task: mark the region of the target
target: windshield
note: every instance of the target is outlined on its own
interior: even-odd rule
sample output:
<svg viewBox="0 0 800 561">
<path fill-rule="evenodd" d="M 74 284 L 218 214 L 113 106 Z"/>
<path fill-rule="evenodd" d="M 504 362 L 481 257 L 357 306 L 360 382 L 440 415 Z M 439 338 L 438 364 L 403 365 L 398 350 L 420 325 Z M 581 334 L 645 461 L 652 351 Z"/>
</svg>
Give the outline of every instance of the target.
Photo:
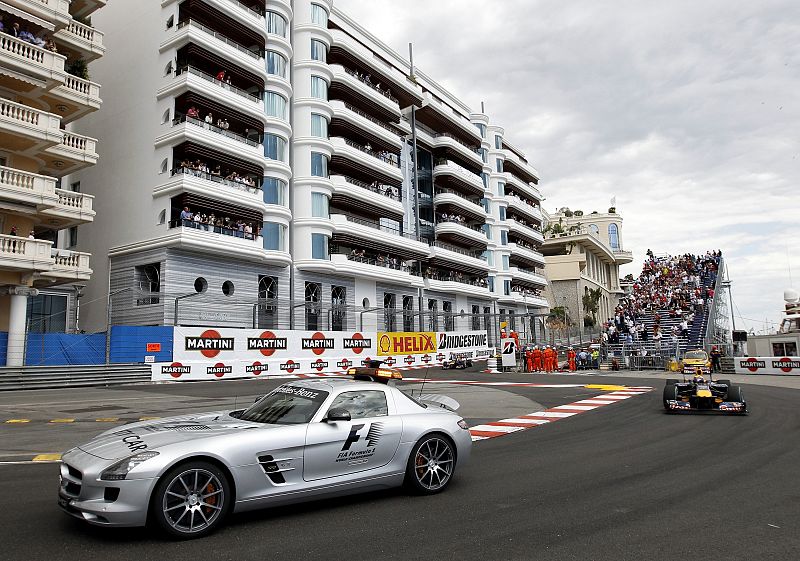
<svg viewBox="0 0 800 561">
<path fill-rule="evenodd" d="M 270 424 L 301 424 L 308 423 L 328 396 L 329 392 L 288 385 L 282 385 L 244 411 L 239 418 L 248 421 Z"/>
<path fill-rule="evenodd" d="M 708 356 L 705 351 L 690 351 L 685 354 L 685 359 L 696 360 L 708 360 Z"/>
</svg>

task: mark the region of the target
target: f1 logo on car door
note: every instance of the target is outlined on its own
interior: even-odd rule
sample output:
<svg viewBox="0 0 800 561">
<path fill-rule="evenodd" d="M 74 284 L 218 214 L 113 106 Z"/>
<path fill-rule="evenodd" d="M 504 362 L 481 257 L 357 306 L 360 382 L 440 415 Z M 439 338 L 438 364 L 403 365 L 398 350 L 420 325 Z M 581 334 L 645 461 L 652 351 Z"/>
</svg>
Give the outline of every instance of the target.
<svg viewBox="0 0 800 561">
<path fill-rule="evenodd" d="M 329 409 L 346 409 L 351 415 L 351 421 L 311 423 L 308 427 L 304 457 L 304 477 L 306 481 L 351 474 L 386 466 L 393 458 L 398 448 L 402 429 L 402 422 L 400 418 L 389 414 L 386 391 L 381 390 L 369 390 L 365 391 L 343 392 L 335 398 Z"/>
</svg>

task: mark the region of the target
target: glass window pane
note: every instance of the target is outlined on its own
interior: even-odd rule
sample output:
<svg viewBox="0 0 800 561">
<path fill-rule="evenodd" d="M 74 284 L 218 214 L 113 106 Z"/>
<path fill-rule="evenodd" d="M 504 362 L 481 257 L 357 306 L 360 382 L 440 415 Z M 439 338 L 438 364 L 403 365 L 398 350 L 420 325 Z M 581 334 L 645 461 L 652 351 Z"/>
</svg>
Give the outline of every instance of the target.
<svg viewBox="0 0 800 561">
<path fill-rule="evenodd" d="M 312 245 L 312 258 L 325 260 L 329 259 L 328 254 L 328 237 L 323 234 L 312 233 L 311 237 Z"/>
<path fill-rule="evenodd" d="M 312 136 L 320 138 L 328 139 L 328 122 L 325 116 L 317 114 L 311 114 L 311 132 Z"/>
<path fill-rule="evenodd" d="M 264 98 L 266 115 L 286 120 L 288 119 L 287 112 L 287 101 L 285 97 L 274 92 L 267 91 Z"/>
<path fill-rule="evenodd" d="M 327 27 L 328 13 L 326 9 L 320 5 L 316 4 L 311 4 L 311 17 L 312 23 L 323 27 Z"/>
<path fill-rule="evenodd" d="M 280 76 L 286 79 L 287 60 L 279 53 L 272 51 L 267 51 L 265 55 L 268 74 Z"/>
<path fill-rule="evenodd" d="M 264 249 L 278 251 L 283 251 L 284 249 L 285 226 L 278 223 L 264 222 L 262 232 Z"/>
<path fill-rule="evenodd" d="M 503 173 L 503 160 L 498 158 L 497 160 L 496 158 L 496 171 L 499 173 Z"/>
<path fill-rule="evenodd" d="M 365 391 L 344 392 L 334 399 L 329 409 L 340 408 L 347 410 L 350 414 L 352 419 L 357 419 L 384 416 L 388 415 L 388 411 L 386 397 L 384 391 L 374 390 L 367 390 Z"/>
<path fill-rule="evenodd" d="M 327 56 L 327 48 L 325 44 L 320 41 L 312 39 L 311 42 L 311 56 L 312 60 L 320 61 L 325 63 Z"/>
<path fill-rule="evenodd" d="M 286 140 L 279 136 L 272 134 L 266 134 L 264 137 L 264 152 L 266 158 L 286 162 Z"/>
<path fill-rule="evenodd" d="M 267 11 L 266 16 L 266 26 L 267 32 L 285 37 L 286 37 L 287 23 L 284 17 L 274 12 Z"/>
<path fill-rule="evenodd" d="M 285 205 L 284 200 L 285 200 L 286 182 L 277 178 L 265 177 L 263 184 L 263 199 L 266 204 Z"/>
<path fill-rule="evenodd" d="M 328 100 L 328 83 L 322 78 L 318 76 L 312 76 L 311 79 L 312 80 L 311 93 L 312 97 L 318 99 Z"/>
<path fill-rule="evenodd" d="M 329 199 L 324 193 L 312 193 L 312 216 L 318 218 L 329 218 Z"/>
<path fill-rule="evenodd" d="M 509 268 L 509 256 L 507 255 L 503 255 L 502 258 L 503 270 L 508 272 Z"/>
<path fill-rule="evenodd" d="M 324 154 L 320 153 L 312 152 L 311 157 L 311 175 L 315 177 L 328 177 L 328 162 L 327 158 Z"/>
</svg>

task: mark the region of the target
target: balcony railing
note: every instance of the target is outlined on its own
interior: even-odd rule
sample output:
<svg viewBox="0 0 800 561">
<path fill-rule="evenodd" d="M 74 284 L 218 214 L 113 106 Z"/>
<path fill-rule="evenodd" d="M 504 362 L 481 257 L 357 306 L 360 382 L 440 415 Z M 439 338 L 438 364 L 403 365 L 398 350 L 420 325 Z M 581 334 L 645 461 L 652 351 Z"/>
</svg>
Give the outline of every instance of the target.
<svg viewBox="0 0 800 561">
<path fill-rule="evenodd" d="M 38 195 L 50 194 L 54 193 L 55 187 L 55 179 L 40 175 L 22 171 L 13 168 L 5 167 L 0 167 L 0 184 L 27 193 Z"/>
<path fill-rule="evenodd" d="M 259 7 L 252 7 L 245 4 L 237 0 L 227 0 L 231 3 L 251 12 L 255 15 L 260 17 L 264 17 L 264 10 Z"/>
<path fill-rule="evenodd" d="M 454 168 L 457 173 L 471 180 L 480 182 L 483 186 L 483 182 L 480 176 L 468 170 L 459 164 L 450 160 L 441 158 L 436 160 L 435 164 L 438 168 L 438 166 L 446 166 Z"/>
<path fill-rule="evenodd" d="M 463 255 L 477 259 L 483 260 L 482 252 L 478 252 L 472 251 L 444 242 L 438 241 L 434 241 L 432 245 L 435 247 L 443 249 Z"/>
<path fill-rule="evenodd" d="M 187 73 L 197 76 L 220 87 L 230 91 L 253 102 L 260 103 L 261 99 L 258 96 L 237 87 L 216 79 L 216 77 L 192 66 L 187 66 L 179 67 L 176 71 L 176 76 Z"/>
<path fill-rule="evenodd" d="M 95 139 L 69 131 L 63 131 L 64 136 L 61 144 L 75 152 L 86 153 L 94 153 L 96 144 L 96 139 Z"/>
<path fill-rule="evenodd" d="M 64 84 L 64 87 L 70 91 L 89 98 L 99 99 L 99 92 L 100 86 L 97 84 L 79 77 L 67 74 Z"/>
<path fill-rule="evenodd" d="M 376 151 L 359 144 L 358 143 L 347 138 L 343 138 L 346 144 L 351 147 L 365 153 L 386 163 L 395 167 L 400 167 L 399 157 L 397 155 L 384 151 Z"/>
<path fill-rule="evenodd" d="M 196 28 L 213 37 L 248 55 L 257 60 L 263 58 L 263 56 L 260 52 L 254 51 L 245 47 L 239 43 L 230 39 L 225 36 L 202 24 L 191 19 L 187 19 L 178 23 L 176 29 L 181 29 L 184 27 L 189 26 Z"/>
<path fill-rule="evenodd" d="M 330 255 L 345 255 L 348 261 L 382 267 L 414 274 L 417 272 L 417 268 L 412 266 L 405 265 L 401 259 L 390 257 L 384 257 L 381 255 L 374 257 L 364 255 L 360 255 L 360 252 L 354 249 L 347 253 L 337 246 L 331 244 L 330 249 Z"/>
<path fill-rule="evenodd" d="M 393 128 L 389 125 L 372 116 L 352 105 L 344 101 L 344 106 L 349 110 L 368 120 L 377 125 L 394 134 L 395 135 L 399 136 L 397 130 Z"/>
<path fill-rule="evenodd" d="M 518 285 L 511 285 L 511 292 L 516 294 L 520 294 L 529 297 L 542 298 L 542 293 L 540 290 L 530 289 L 525 288 Z"/>
<path fill-rule="evenodd" d="M 416 235 L 409 232 L 402 232 L 399 228 L 386 225 L 347 213 L 340 212 L 336 212 L 336 214 L 340 214 L 345 217 L 348 222 L 365 226 L 388 233 L 394 235 L 410 239 L 416 239 Z"/>
<path fill-rule="evenodd" d="M 471 225 L 464 221 L 457 218 L 459 217 L 449 216 L 446 218 L 439 216 L 437 219 L 437 224 L 448 223 L 453 223 L 458 225 L 475 231 L 480 233 L 485 236 L 485 232 L 481 226 Z"/>
<path fill-rule="evenodd" d="M 346 67 L 343 67 L 346 73 L 352 76 L 371 88 L 384 96 L 388 99 L 398 104 L 398 99 L 393 96 L 389 90 L 385 90 L 372 83 L 372 82 L 368 77 Z"/>
<path fill-rule="evenodd" d="M 176 228 L 180 227 L 191 228 L 201 231 L 205 231 L 248 240 L 255 241 L 258 237 L 256 233 L 250 233 L 236 229 L 208 224 L 197 221 L 185 219 L 171 220 L 168 227 L 172 228 Z"/>
<path fill-rule="evenodd" d="M 396 187 L 380 184 L 376 181 L 371 184 L 348 176 L 342 176 L 347 183 L 366 189 L 396 201 L 401 201 L 402 199 L 400 190 Z"/>
<path fill-rule="evenodd" d="M 439 274 L 429 272 L 425 274 L 425 278 L 436 281 L 447 282 L 454 282 L 484 288 L 488 287 L 488 284 L 486 280 L 481 278 L 469 277 L 460 273 L 456 273 L 452 272 L 447 274 Z"/>
<path fill-rule="evenodd" d="M 465 142 L 453 135 L 449 133 L 438 133 L 434 136 L 437 138 L 443 137 L 448 138 L 460 144 L 468 150 L 480 156 L 479 150 L 469 145 Z"/>
<path fill-rule="evenodd" d="M 223 185 L 241 191 L 257 194 L 261 191 L 261 186 L 257 184 L 253 185 L 249 185 L 245 183 L 226 179 L 221 176 L 188 167 L 180 167 L 172 169 L 171 176 L 180 175 L 188 175 Z"/>
<path fill-rule="evenodd" d="M 198 127 L 204 128 L 213 132 L 234 140 L 240 142 L 247 144 L 254 147 L 258 147 L 259 143 L 240 134 L 229 130 L 224 129 L 200 119 L 199 119 L 185 115 L 178 115 L 173 121 L 173 125 L 177 125 L 185 122 Z"/>
<path fill-rule="evenodd" d="M 52 52 L 40 47 L 3 33 L 0 33 L 0 52 L 4 52 L 26 60 L 34 64 L 39 65 L 48 70 L 52 70 L 63 72 L 65 57 Z"/>
<path fill-rule="evenodd" d="M 47 113 L 31 107 L 4 99 L 0 99 L 0 117 L 10 121 L 16 122 L 25 125 L 30 125 L 34 127 L 48 127 L 48 125 L 58 127 L 59 121 L 59 117 L 53 114 Z M 49 124 L 46 119 L 50 119 Z"/>
<path fill-rule="evenodd" d="M 436 186 L 436 194 L 451 194 L 456 196 L 470 203 L 478 206 L 482 206 L 480 200 L 476 200 L 475 198 L 471 198 L 464 194 L 455 190 Z"/>
</svg>

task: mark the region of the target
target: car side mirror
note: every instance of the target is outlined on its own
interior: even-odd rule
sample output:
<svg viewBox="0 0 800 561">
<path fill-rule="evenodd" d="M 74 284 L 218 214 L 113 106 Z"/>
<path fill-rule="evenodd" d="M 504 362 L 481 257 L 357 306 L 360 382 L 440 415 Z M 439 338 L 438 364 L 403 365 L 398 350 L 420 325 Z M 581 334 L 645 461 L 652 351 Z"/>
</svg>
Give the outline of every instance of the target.
<svg viewBox="0 0 800 561">
<path fill-rule="evenodd" d="M 341 408 L 334 408 L 329 410 L 327 417 L 323 420 L 326 422 L 347 421 L 351 421 L 351 416 L 348 410 Z"/>
</svg>

